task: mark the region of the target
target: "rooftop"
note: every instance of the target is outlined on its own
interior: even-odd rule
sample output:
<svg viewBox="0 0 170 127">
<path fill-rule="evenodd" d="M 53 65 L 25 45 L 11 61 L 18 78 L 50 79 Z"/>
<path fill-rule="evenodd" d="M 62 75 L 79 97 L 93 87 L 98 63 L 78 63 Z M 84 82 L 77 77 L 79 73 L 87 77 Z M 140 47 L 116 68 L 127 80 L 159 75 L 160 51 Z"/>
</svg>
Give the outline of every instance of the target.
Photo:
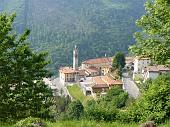
<svg viewBox="0 0 170 127">
<path fill-rule="evenodd" d="M 79 75 L 82 76 L 86 76 L 85 70 L 79 70 Z"/>
<path fill-rule="evenodd" d="M 118 85 L 122 85 L 123 84 L 121 80 L 114 80 L 107 76 L 95 76 L 97 77 L 93 77 L 92 79 L 95 85 L 94 86 L 99 88 L 107 86 L 110 87 L 108 86 Z"/>
<path fill-rule="evenodd" d="M 87 72 L 90 73 L 98 73 L 100 71 L 95 67 L 91 67 L 84 70 Z"/>
<path fill-rule="evenodd" d="M 94 64 L 107 63 L 111 63 L 112 61 L 112 57 L 104 57 L 102 58 L 90 59 L 83 62 L 81 63 L 86 64 Z"/>
<path fill-rule="evenodd" d="M 165 66 L 166 65 L 156 65 L 152 66 L 148 66 L 147 69 L 149 72 L 153 72 L 166 71 L 170 71 L 170 68 Z"/>
<path fill-rule="evenodd" d="M 77 73 L 79 72 L 70 67 L 61 67 L 59 70 L 60 73 L 69 74 L 73 73 Z"/>
</svg>

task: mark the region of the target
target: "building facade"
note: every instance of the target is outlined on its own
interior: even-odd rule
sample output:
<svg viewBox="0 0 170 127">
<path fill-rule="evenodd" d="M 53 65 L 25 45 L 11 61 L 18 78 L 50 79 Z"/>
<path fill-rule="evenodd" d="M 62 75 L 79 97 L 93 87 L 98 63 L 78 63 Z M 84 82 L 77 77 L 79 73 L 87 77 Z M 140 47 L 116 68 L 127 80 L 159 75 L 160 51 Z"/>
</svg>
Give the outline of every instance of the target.
<svg viewBox="0 0 170 127">
<path fill-rule="evenodd" d="M 74 68 L 68 67 L 63 67 L 59 69 L 60 80 L 62 83 L 71 82 L 77 82 L 79 79 L 79 72 L 78 71 L 73 69 Z"/>
<path fill-rule="evenodd" d="M 156 79 L 159 75 L 164 74 L 170 72 L 170 68 L 165 66 L 166 65 L 156 65 L 152 66 L 149 66 L 144 69 L 143 70 L 142 74 L 145 82 L 147 80 L 150 79 Z"/>
<path fill-rule="evenodd" d="M 142 73 L 142 70 L 147 67 L 151 64 L 151 62 L 150 58 L 136 57 L 134 60 L 134 73 Z"/>
<path fill-rule="evenodd" d="M 82 69 L 87 69 L 93 67 L 97 68 L 99 71 L 100 75 L 105 75 L 110 72 L 112 65 L 111 67 L 112 63 L 112 58 L 110 57 L 103 57 L 105 58 L 100 58 L 85 60 L 87 61 L 82 62 L 82 66 L 81 64 Z"/>
</svg>

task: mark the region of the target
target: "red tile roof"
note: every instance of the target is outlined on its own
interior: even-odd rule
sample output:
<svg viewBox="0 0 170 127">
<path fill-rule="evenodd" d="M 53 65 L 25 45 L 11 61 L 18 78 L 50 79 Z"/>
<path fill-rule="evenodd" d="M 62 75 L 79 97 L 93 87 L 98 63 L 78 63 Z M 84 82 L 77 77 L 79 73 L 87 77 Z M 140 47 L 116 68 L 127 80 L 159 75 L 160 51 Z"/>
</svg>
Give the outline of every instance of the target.
<svg viewBox="0 0 170 127">
<path fill-rule="evenodd" d="M 102 76 L 103 81 L 104 81 L 109 85 L 122 85 L 123 84 L 121 80 L 114 80 L 107 76 Z"/>
<path fill-rule="evenodd" d="M 59 70 L 60 73 L 69 74 L 73 73 L 77 73 L 79 72 L 70 67 L 61 67 Z"/>
<path fill-rule="evenodd" d="M 112 61 L 112 57 L 103 57 L 105 58 L 100 58 L 85 60 L 87 61 L 81 62 L 84 64 L 97 64 L 106 63 L 110 64 Z"/>
<path fill-rule="evenodd" d="M 99 87 L 97 88 L 103 88 L 101 87 L 105 88 L 107 86 L 108 87 L 116 85 L 122 85 L 123 84 L 121 80 L 114 80 L 107 76 L 97 76 L 92 78 L 93 82 L 95 85 L 94 84 L 95 88 Z"/>
<path fill-rule="evenodd" d="M 95 67 L 90 67 L 86 69 L 85 70 L 85 71 L 91 74 L 92 73 L 99 73 L 99 70 Z"/>
</svg>

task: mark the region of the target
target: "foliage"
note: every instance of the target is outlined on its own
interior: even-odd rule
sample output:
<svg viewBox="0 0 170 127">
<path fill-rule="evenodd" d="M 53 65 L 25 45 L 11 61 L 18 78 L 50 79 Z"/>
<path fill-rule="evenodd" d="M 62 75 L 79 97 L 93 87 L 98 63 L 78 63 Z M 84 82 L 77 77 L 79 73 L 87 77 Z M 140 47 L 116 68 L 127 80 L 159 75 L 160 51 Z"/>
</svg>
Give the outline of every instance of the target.
<svg viewBox="0 0 170 127">
<path fill-rule="evenodd" d="M 120 52 L 119 52 L 115 54 L 115 59 L 116 59 L 118 64 L 121 69 L 123 69 L 125 65 L 125 57 L 124 53 Z"/>
<path fill-rule="evenodd" d="M 115 79 L 117 79 L 121 77 L 122 75 L 122 71 L 125 65 L 125 55 L 121 52 L 119 52 L 115 54 L 112 60 L 112 72 L 114 72 L 115 77 L 119 77 Z"/>
<path fill-rule="evenodd" d="M 140 99 L 136 101 L 138 102 L 133 103 L 135 104 L 129 108 L 128 114 L 131 120 L 136 122 L 143 121 L 152 120 L 158 123 L 162 123 L 166 120 L 170 118 L 170 80 L 170 74 L 166 74 L 168 75 L 164 75 L 160 76 L 155 80 L 149 84 L 149 87 L 147 91 L 143 93 L 143 94 Z"/>
<path fill-rule="evenodd" d="M 0 119 L 6 119 L 15 118 L 13 119 L 24 118 L 29 116 L 42 117 L 48 117 L 50 112 L 51 101 L 52 93 L 50 89 L 46 86 L 42 80 L 43 78 L 48 76 L 49 72 L 45 69 L 47 64 L 50 63 L 46 59 L 47 53 L 35 53 L 31 50 L 26 42 L 26 40 L 29 35 L 29 30 L 26 30 L 23 34 L 19 36 L 13 31 L 12 24 L 16 15 L 14 14 L 10 16 L 6 14 L 2 14 L 0 17 L 0 74 Z"/>
<path fill-rule="evenodd" d="M 74 101 L 70 103 L 68 109 L 66 113 L 68 117 L 68 119 L 79 119 L 83 116 L 84 110 L 84 108 L 81 102 L 78 100 L 79 101 Z"/>
<path fill-rule="evenodd" d="M 55 112 L 53 112 L 56 119 L 64 119 L 63 116 L 64 118 L 63 114 L 66 113 L 66 112 L 68 108 L 68 106 L 71 102 L 71 100 L 69 96 L 63 97 L 65 96 L 56 96 L 58 97 L 54 97 L 53 110 Z"/>
<path fill-rule="evenodd" d="M 124 90 L 122 88 L 118 87 L 112 87 L 108 92 L 106 96 L 106 97 L 103 98 L 104 101 L 108 102 L 110 102 L 108 103 L 112 105 L 109 107 L 113 107 L 120 108 L 124 107 L 126 102 L 128 98 L 128 93 L 124 92 Z"/>
<path fill-rule="evenodd" d="M 0 0 L 0 10 L 6 11 L 10 13 L 16 10 L 17 14 L 17 18 L 15 22 L 15 26 L 18 32 L 22 32 L 25 27 L 31 29 L 31 34 L 30 38 L 32 48 L 37 51 L 48 50 L 50 57 L 51 61 L 52 61 L 49 67 L 52 71 L 56 71 L 59 67 L 67 65 L 72 63 L 72 51 L 76 43 L 79 48 L 79 56 L 80 62 L 87 59 L 91 58 L 102 57 L 106 54 L 111 57 L 115 52 L 120 51 L 127 53 L 128 45 L 134 44 L 134 40 L 132 35 L 137 29 L 134 23 L 138 17 L 144 13 L 143 4 L 145 0 L 135 1 L 137 0 L 113 0 L 93 0 L 46 0 L 42 2 L 42 0 Z"/>
<path fill-rule="evenodd" d="M 22 120 L 21 120 L 14 125 L 14 127 L 47 127 L 46 123 L 42 120 L 38 118 L 27 117 L 29 118 L 26 118 Z"/>
<path fill-rule="evenodd" d="M 128 98 L 128 94 L 125 92 L 119 87 L 112 87 L 108 92 L 106 96 L 100 99 L 96 102 L 92 100 L 90 101 L 88 101 L 86 109 L 87 109 L 86 114 L 87 119 L 91 119 L 99 121 L 103 120 L 106 121 L 111 121 L 116 120 L 118 112 L 120 112 L 117 110 L 124 107 L 126 103 Z"/>
<path fill-rule="evenodd" d="M 124 123 L 114 122 L 104 122 L 92 121 L 82 120 L 80 121 L 58 121 L 55 123 L 49 123 L 49 127 L 137 127 L 137 124 L 133 123 L 123 124 Z"/>
<path fill-rule="evenodd" d="M 134 54 L 147 56 L 152 58 L 156 63 L 161 64 L 166 64 L 170 58 L 170 19 L 170 3 L 168 3 L 168 0 L 148 0 L 145 5 L 146 9 L 146 14 L 142 16 L 138 21 L 137 19 L 137 26 L 143 31 L 137 32 L 136 31 L 135 36 L 137 43 L 129 49 L 134 53 Z"/>
<path fill-rule="evenodd" d="M 136 127 L 140 124 L 134 123 L 127 123 L 117 122 L 119 121 L 115 122 L 103 122 L 93 121 L 83 120 L 79 121 L 81 120 L 75 121 L 76 120 L 72 121 L 74 120 L 70 121 L 61 121 L 51 122 L 47 121 L 46 124 L 47 122 L 47 127 Z M 167 121 L 166 123 L 156 126 L 158 127 L 169 127 L 170 123 L 170 121 Z M 3 127 L 12 127 L 12 124 L 8 124 L 0 123 L 0 126 Z"/>
</svg>

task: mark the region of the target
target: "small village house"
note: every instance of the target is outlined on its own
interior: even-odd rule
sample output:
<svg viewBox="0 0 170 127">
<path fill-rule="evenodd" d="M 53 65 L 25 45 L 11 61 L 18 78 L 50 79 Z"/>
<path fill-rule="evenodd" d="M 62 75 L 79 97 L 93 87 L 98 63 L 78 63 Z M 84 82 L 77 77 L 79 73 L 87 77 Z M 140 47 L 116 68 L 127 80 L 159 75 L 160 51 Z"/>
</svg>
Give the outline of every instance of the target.
<svg viewBox="0 0 170 127">
<path fill-rule="evenodd" d="M 71 82 L 77 82 L 79 79 L 79 72 L 78 71 L 73 69 L 74 68 L 68 67 L 63 67 L 59 69 L 60 80 L 62 83 Z"/>
<path fill-rule="evenodd" d="M 166 65 L 155 65 L 153 66 L 149 66 L 143 69 L 142 73 L 144 80 L 145 81 L 149 79 L 156 79 L 159 75 L 170 72 L 170 68 L 165 66 Z"/>
<path fill-rule="evenodd" d="M 111 87 L 118 86 L 122 88 L 123 84 L 121 80 L 114 80 L 111 78 L 107 76 L 95 76 L 97 77 L 93 77 L 92 80 L 93 84 L 92 89 L 93 94 L 99 93 L 102 94 L 106 93 Z"/>
</svg>

